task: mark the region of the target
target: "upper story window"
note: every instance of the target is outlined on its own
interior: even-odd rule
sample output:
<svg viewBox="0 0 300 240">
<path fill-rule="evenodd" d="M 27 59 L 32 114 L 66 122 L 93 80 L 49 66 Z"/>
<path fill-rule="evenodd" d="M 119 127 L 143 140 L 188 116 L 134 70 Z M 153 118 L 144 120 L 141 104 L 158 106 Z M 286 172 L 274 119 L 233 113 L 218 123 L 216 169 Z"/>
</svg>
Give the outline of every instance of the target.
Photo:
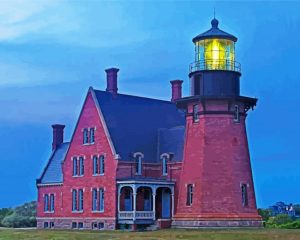
<svg viewBox="0 0 300 240">
<path fill-rule="evenodd" d="M 168 154 L 164 154 L 162 157 L 162 175 L 167 175 L 168 173 L 168 159 L 169 159 L 167 155 Z"/>
<path fill-rule="evenodd" d="M 89 141 L 90 143 L 94 143 L 95 139 L 95 128 L 90 128 L 90 135 L 89 133 L 90 136 Z"/>
<path fill-rule="evenodd" d="M 83 144 L 93 144 L 95 141 L 95 132 L 96 128 L 94 127 L 90 128 L 84 128 L 83 131 Z"/>
<path fill-rule="evenodd" d="M 141 175 L 142 173 L 142 154 L 138 154 L 140 153 L 136 154 L 135 155 L 135 171 L 136 175 Z"/>
<path fill-rule="evenodd" d="M 104 210 L 104 189 L 102 188 L 99 189 L 95 188 L 92 191 L 92 211 L 94 211 L 103 212 Z"/>
<path fill-rule="evenodd" d="M 193 105 L 193 122 L 199 122 L 199 105 L 197 104 L 195 105 Z"/>
<path fill-rule="evenodd" d="M 236 105 L 234 107 L 234 122 L 239 122 L 240 120 L 239 107 L 240 106 Z"/>
<path fill-rule="evenodd" d="M 88 138 L 89 132 L 87 128 L 86 127 L 83 131 L 83 144 L 88 144 L 88 140 L 90 140 Z"/>
<path fill-rule="evenodd" d="M 193 193 L 194 189 L 193 184 L 188 184 L 187 187 L 187 200 L 186 205 L 191 206 L 193 201 Z"/>
<path fill-rule="evenodd" d="M 77 158 L 78 157 L 73 157 L 73 176 L 77 176 L 78 174 Z"/>
<path fill-rule="evenodd" d="M 247 184 L 243 184 L 241 185 L 242 197 L 242 205 L 245 206 L 243 207 L 248 206 L 248 195 L 247 188 Z"/>
<path fill-rule="evenodd" d="M 72 161 L 73 165 L 73 176 L 83 176 L 84 174 L 84 157 L 80 156 L 82 157 L 77 158 L 79 157 L 73 157 Z"/>
<path fill-rule="evenodd" d="M 83 189 L 79 189 L 78 192 L 78 209 L 79 211 L 83 211 Z"/>
<path fill-rule="evenodd" d="M 95 156 L 93 156 L 93 175 L 103 175 L 105 171 L 105 159 L 104 155 L 99 156 L 101 157 Z"/>
</svg>

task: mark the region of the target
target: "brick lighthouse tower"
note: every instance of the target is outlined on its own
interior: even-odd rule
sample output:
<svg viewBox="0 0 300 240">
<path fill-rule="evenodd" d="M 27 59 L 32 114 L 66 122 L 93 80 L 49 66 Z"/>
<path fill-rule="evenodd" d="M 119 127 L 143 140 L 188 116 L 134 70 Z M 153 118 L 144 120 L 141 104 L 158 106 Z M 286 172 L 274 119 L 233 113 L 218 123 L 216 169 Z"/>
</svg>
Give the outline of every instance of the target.
<svg viewBox="0 0 300 240">
<path fill-rule="evenodd" d="M 214 18 L 211 22 L 211 29 L 193 38 L 195 46 L 195 60 L 190 66 L 190 96 L 176 100 L 177 107 L 186 111 L 186 126 L 184 152 L 183 167 L 179 184 L 178 197 L 173 225 L 175 227 L 261 227 L 261 218 L 257 212 L 255 196 L 245 123 L 248 111 L 256 105 L 257 99 L 240 95 L 240 86 L 241 68 L 239 63 L 235 61 L 235 49 L 236 37 L 219 29 L 218 20 Z"/>
</svg>

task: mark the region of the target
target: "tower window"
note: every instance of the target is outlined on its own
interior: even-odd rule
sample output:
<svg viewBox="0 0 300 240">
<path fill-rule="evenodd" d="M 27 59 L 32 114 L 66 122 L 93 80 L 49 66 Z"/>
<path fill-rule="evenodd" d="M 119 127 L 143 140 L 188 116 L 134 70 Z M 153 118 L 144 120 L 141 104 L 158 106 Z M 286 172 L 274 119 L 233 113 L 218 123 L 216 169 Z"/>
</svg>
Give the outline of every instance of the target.
<svg viewBox="0 0 300 240">
<path fill-rule="evenodd" d="M 241 185 L 242 197 L 242 203 L 243 207 L 249 206 L 248 205 L 248 197 L 247 188 L 247 184 L 243 184 Z"/>
<path fill-rule="evenodd" d="M 193 106 L 193 122 L 198 122 L 199 120 L 199 105 L 197 104 Z"/>
<path fill-rule="evenodd" d="M 77 176 L 78 174 L 77 159 L 75 156 L 73 159 L 73 176 Z"/>
<path fill-rule="evenodd" d="M 234 120 L 235 122 L 239 122 L 240 120 L 239 110 L 239 106 L 237 105 L 235 105 L 234 108 Z"/>
<path fill-rule="evenodd" d="M 54 194 L 50 194 L 50 212 L 54 212 Z"/>
<path fill-rule="evenodd" d="M 46 195 L 44 195 L 44 212 L 48 212 L 49 210 L 49 197 L 46 193 Z"/>
<path fill-rule="evenodd" d="M 187 187 L 187 200 L 186 204 L 187 206 L 191 206 L 193 201 L 193 186 L 192 184 L 188 184 Z"/>
</svg>

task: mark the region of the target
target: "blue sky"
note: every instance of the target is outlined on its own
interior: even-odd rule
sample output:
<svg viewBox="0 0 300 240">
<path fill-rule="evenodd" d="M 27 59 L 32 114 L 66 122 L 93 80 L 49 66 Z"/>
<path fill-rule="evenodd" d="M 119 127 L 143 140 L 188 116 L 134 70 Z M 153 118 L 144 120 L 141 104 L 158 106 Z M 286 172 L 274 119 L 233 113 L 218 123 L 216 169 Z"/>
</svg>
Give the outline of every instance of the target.
<svg viewBox="0 0 300 240">
<path fill-rule="evenodd" d="M 145 2 L 139 1 L 34 1 L 0 0 L 0 176 L 0 207 L 14 206 L 24 202 L 36 199 L 35 179 L 39 176 L 51 153 L 51 123 L 66 123 L 66 140 L 69 140 L 89 85 L 99 89 L 105 89 L 105 68 L 113 66 L 119 67 L 119 92 L 165 99 L 170 99 L 170 79 L 184 79 L 184 96 L 189 95 L 188 66 L 194 57 L 194 49 L 191 39 L 198 34 L 209 29 L 215 6 L 220 28 L 239 37 L 236 47 L 237 59 L 242 65 L 241 92 L 245 95 L 259 98 L 258 107 L 248 115 L 247 126 L 258 207 L 265 207 L 279 200 L 290 202 L 300 202 L 299 140 L 300 130 L 299 92 L 300 86 L 300 32 L 300 2 L 251 2 L 149 1 Z"/>
</svg>

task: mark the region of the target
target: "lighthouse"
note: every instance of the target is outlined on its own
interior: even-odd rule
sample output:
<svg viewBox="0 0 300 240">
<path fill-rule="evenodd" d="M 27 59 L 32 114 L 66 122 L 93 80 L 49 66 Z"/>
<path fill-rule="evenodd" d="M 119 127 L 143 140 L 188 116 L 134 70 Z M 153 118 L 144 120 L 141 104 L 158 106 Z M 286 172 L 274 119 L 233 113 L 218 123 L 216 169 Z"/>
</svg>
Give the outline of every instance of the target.
<svg viewBox="0 0 300 240">
<path fill-rule="evenodd" d="M 189 68 L 190 90 L 190 96 L 176 100 L 177 108 L 184 110 L 186 115 L 185 138 L 182 169 L 178 190 L 178 196 L 176 204 L 176 210 L 172 223 L 173 227 L 261 227 L 261 218 L 257 212 L 255 193 L 252 174 L 246 127 L 246 118 L 249 110 L 253 110 L 257 102 L 256 98 L 247 97 L 240 94 L 241 65 L 236 60 L 235 45 L 237 41 L 236 37 L 219 29 L 219 21 L 214 18 L 211 22 L 211 28 L 207 31 L 192 38 L 195 48 L 195 57 Z"/>
</svg>

